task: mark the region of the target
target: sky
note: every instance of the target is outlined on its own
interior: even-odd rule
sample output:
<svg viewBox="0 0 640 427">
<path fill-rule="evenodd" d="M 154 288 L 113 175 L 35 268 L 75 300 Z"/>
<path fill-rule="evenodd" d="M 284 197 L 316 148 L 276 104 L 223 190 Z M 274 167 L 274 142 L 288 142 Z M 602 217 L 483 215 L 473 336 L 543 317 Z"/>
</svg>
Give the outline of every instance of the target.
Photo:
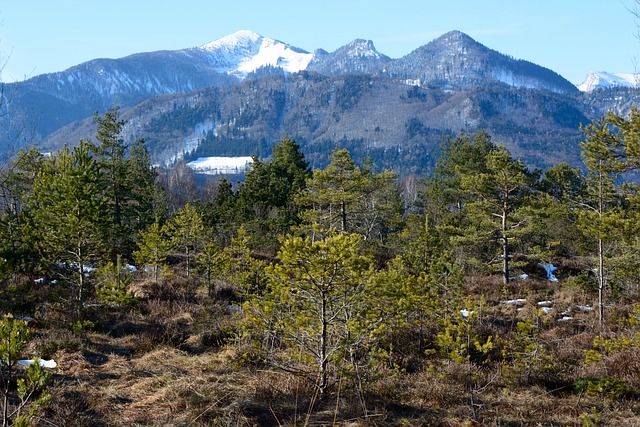
<svg viewBox="0 0 640 427">
<path fill-rule="evenodd" d="M 95 58 L 117 58 L 140 52 L 183 49 L 202 45 L 240 30 L 249 30 L 311 52 L 320 47 L 330 52 L 358 38 L 372 40 L 378 51 L 393 58 L 399 58 L 449 31 L 460 30 L 493 50 L 549 68 L 575 84 L 581 83 L 589 72 L 600 71 L 623 73 L 640 72 L 640 22 L 631 12 L 639 0 L 539 0 L 531 1 L 509 0 L 370 0 L 366 2 L 327 0 L 318 1 L 216 0 L 108 0 L 1 0 L 0 5 L 0 80 L 5 82 L 18 81 L 41 74 L 59 71 Z"/>
</svg>

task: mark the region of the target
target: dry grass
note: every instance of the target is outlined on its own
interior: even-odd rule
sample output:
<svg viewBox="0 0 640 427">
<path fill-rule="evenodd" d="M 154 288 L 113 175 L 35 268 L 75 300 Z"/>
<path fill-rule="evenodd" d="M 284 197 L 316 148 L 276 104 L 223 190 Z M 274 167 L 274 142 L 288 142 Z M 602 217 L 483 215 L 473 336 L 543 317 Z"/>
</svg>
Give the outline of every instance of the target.
<svg viewBox="0 0 640 427">
<path fill-rule="evenodd" d="M 534 372 L 528 384 L 503 378 L 499 362 L 501 344 L 475 372 L 479 418 L 474 420 L 470 404 L 466 367 L 441 358 L 417 353 L 418 346 L 407 345 L 406 356 L 417 361 L 407 373 L 382 366 L 362 384 L 362 393 L 358 393 L 355 383 L 345 378 L 333 385 L 325 401 L 319 400 L 312 383 L 298 376 L 260 364 L 244 361 L 238 351 L 245 350 L 226 340 L 234 331 L 236 318 L 226 312 L 227 301 L 212 301 L 197 287 L 182 287 L 177 279 L 160 293 L 148 281 L 139 286 L 154 298 L 142 299 L 137 309 L 125 313 L 104 311 L 95 314 L 96 328 L 79 337 L 60 327 L 58 310 L 45 307 L 39 313 L 51 316 L 51 320 L 40 317 L 38 338 L 34 342 L 34 353 L 54 357 L 60 366 L 55 370 L 54 399 L 41 413 L 45 420 L 39 425 L 76 427 L 103 426 L 326 426 L 520 426 L 587 426 L 589 421 L 601 426 L 640 426 L 640 406 L 637 399 L 607 399 L 575 392 L 574 381 L 583 376 L 606 374 L 627 381 L 630 386 L 640 389 L 640 356 L 632 352 L 621 352 L 605 359 L 600 366 L 585 367 L 584 351 L 591 348 L 595 337 L 594 312 L 577 312 L 575 322 L 557 322 L 558 311 L 589 302 L 589 295 L 577 289 L 545 286 L 537 282 L 528 290 L 518 283 L 503 289 L 498 278 L 471 278 L 467 284 L 467 293 L 485 297 L 487 305 L 478 333 L 509 337 L 517 321 L 537 318 L 537 300 L 552 300 L 556 313 L 541 316 L 539 339 L 554 366 Z M 505 293 L 514 298 L 527 298 L 526 302 L 517 307 L 503 304 Z M 630 311 L 628 307 L 618 307 L 621 318 Z"/>
</svg>

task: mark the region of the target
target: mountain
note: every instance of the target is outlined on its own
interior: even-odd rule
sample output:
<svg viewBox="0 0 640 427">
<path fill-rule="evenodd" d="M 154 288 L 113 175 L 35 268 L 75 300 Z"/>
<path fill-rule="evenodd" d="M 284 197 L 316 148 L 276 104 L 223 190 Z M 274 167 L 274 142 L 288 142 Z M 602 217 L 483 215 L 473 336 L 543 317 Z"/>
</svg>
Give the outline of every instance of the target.
<svg viewBox="0 0 640 427">
<path fill-rule="evenodd" d="M 161 51 L 135 54 L 119 59 L 96 59 L 70 68 L 64 71 L 36 76 L 23 82 L 5 85 L 2 105 L 12 117 L 25 117 L 26 122 L 17 128 L 26 127 L 33 131 L 31 138 L 38 141 L 63 126 L 114 106 L 129 107 L 143 100 L 164 94 L 185 93 L 201 88 L 237 84 L 249 73 L 263 67 L 280 67 L 291 73 L 305 68 L 314 55 L 302 50 L 248 31 L 240 31 L 199 47 L 173 51 Z M 4 140 L 11 139 L 16 135 L 5 135 Z"/>
<path fill-rule="evenodd" d="M 578 86 L 578 89 L 584 92 L 591 92 L 597 89 L 600 89 L 614 87 L 637 87 L 640 80 L 640 75 L 633 73 L 618 73 L 598 72 L 594 72 L 588 74 L 583 83 Z"/>
<path fill-rule="evenodd" d="M 417 49 L 400 59 L 390 62 L 382 72 L 390 77 L 413 79 L 423 84 L 454 89 L 468 89 L 478 87 L 487 87 L 495 83 L 521 88 L 543 90 L 571 94 L 577 91 L 574 85 L 553 71 L 524 60 L 517 60 L 486 47 L 460 31 L 452 31 Z"/>
<path fill-rule="evenodd" d="M 320 167 L 335 146 L 348 147 L 357 159 L 371 158 L 376 167 L 390 167 L 404 173 L 430 170 L 437 158 L 438 147 L 444 137 L 483 129 L 533 166 L 545 167 L 562 160 L 579 166 L 579 127 L 602 115 L 607 108 L 624 113 L 640 96 L 629 87 L 627 92 L 594 91 L 585 94 L 555 72 L 523 60 L 517 60 L 490 49 L 458 31 L 450 32 L 396 60 L 379 53 L 371 41 L 358 39 L 330 53 L 318 48 L 313 53 L 243 30 L 199 47 L 180 50 L 142 53 L 118 59 L 96 59 L 58 73 L 37 76 L 19 84 L 6 84 L 0 106 L 0 141 L 4 152 L 38 141 L 49 150 L 95 136 L 94 112 L 120 105 L 128 138 L 145 137 L 156 163 L 171 163 L 183 157 L 270 155 L 270 146 L 287 133 L 298 141 L 313 164 Z"/>
<path fill-rule="evenodd" d="M 464 132 L 487 130 L 496 142 L 506 145 L 515 156 L 525 158 L 529 164 L 544 168 L 558 161 L 579 164 L 580 124 L 591 120 L 583 111 L 587 110 L 580 100 L 551 92 L 526 90 L 504 86 L 490 90 L 481 88 L 463 91 L 414 86 L 402 80 L 393 80 L 372 74 L 327 76 L 308 72 L 301 72 L 289 75 L 271 75 L 246 80 L 235 86 L 202 89 L 185 95 L 178 94 L 150 99 L 122 112 L 129 125 L 125 128 L 127 139 L 144 137 L 153 156 L 159 162 L 171 162 L 186 152 L 188 162 L 203 157 L 256 155 L 266 158 L 270 153 L 270 147 L 286 134 L 296 140 L 314 167 L 324 167 L 331 151 L 337 146 L 348 148 L 357 160 L 369 158 L 376 168 L 391 168 L 402 174 L 428 172 L 434 165 L 442 138 Z M 47 141 L 54 147 L 66 141 L 79 139 L 94 131 L 95 125 L 89 119 L 82 124 L 64 128 Z"/>
<path fill-rule="evenodd" d="M 382 69 L 391 58 L 377 51 L 372 41 L 360 39 L 357 39 L 352 42 L 342 47 L 331 53 L 322 51 L 311 60 L 306 70 L 316 72 L 325 75 L 352 74 L 362 74 L 375 73 Z"/>
<path fill-rule="evenodd" d="M 303 50 L 272 39 L 263 37 L 251 31 L 243 30 L 204 45 L 199 49 L 208 55 L 212 65 L 217 72 L 235 76 L 240 79 L 244 78 L 250 73 L 262 67 L 278 67 L 290 73 L 306 69 L 314 55 Z"/>
</svg>

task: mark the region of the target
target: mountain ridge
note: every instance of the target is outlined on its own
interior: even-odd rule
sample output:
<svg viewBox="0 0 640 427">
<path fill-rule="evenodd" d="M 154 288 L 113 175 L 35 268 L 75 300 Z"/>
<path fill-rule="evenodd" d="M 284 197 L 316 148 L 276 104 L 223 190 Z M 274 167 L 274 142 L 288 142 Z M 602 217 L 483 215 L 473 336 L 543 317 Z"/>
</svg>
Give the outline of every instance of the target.
<svg viewBox="0 0 640 427">
<path fill-rule="evenodd" d="M 584 92 L 591 92 L 598 89 L 602 89 L 614 87 L 637 87 L 640 82 L 640 75 L 636 73 L 612 73 L 600 71 L 598 72 L 592 72 L 587 75 L 582 83 L 578 87 L 578 89 Z"/>
<path fill-rule="evenodd" d="M 11 119 L 22 118 L 33 125 L 33 134 L 20 133 L 20 145 L 40 141 L 52 148 L 77 138 L 90 138 L 93 114 L 118 105 L 132 123 L 130 135 L 146 137 L 138 132 L 143 128 L 152 135 L 159 161 L 173 161 L 194 150 L 213 133 L 218 133 L 216 141 L 228 151 L 248 155 L 252 149 L 263 152 L 268 145 L 288 131 L 305 143 L 308 155 L 313 150 L 325 151 L 343 143 L 366 155 L 356 144 L 360 143 L 377 150 L 405 151 L 401 156 L 390 151 L 380 155 L 385 166 L 393 166 L 389 159 L 402 157 L 407 164 L 406 154 L 412 151 L 424 162 L 434 162 L 420 154 L 420 143 L 433 156 L 436 140 L 454 132 L 488 129 L 515 152 L 540 157 L 531 147 L 544 146 L 546 150 L 569 150 L 565 157 L 575 163 L 577 149 L 562 147 L 562 141 L 544 134 L 565 135 L 577 147 L 577 130 L 582 122 L 597 117 L 602 106 L 624 109 L 616 97 L 607 96 L 606 100 L 590 95 L 588 99 L 572 84 L 553 71 L 524 60 L 517 60 L 486 47 L 460 31 L 451 31 L 395 60 L 377 51 L 372 40 L 357 39 L 329 53 L 319 48 L 312 53 L 247 30 L 243 30 L 195 48 L 140 53 L 117 59 L 95 59 L 56 73 L 37 76 L 18 85 L 6 85 L 3 107 Z M 9 132 L 21 126 L 4 126 L 3 142 L 18 138 Z M 545 138 L 557 141 L 558 149 L 547 145 Z M 140 120 L 131 115 L 133 111 L 150 117 Z M 156 123 L 155 127 L 140 125 L 146 121 Z M 172 137 L 172 132 L 181 135 L 182 142 Z M 517 110 L 522 118 L 509 117 Z M 421 167 L 413 162 L 412 171 Z"/>
</svg>

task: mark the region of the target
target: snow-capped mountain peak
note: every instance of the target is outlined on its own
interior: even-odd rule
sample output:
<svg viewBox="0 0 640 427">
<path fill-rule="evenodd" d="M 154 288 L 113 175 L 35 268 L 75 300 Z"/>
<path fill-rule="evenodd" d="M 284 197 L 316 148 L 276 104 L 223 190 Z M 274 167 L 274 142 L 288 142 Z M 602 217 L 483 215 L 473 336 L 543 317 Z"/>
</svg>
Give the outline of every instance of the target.
<svg viewBox="0 0 640 427">
<path fill-rule="evenodd" d="M 250 30 L 241 30 L 213 41 L 201 46 L 201 49 L 212 51 L 216 51 L 220 49 L 225 49 L 231 51 L 240 48 L 249 48 L 259 42 L 262 38 L 262 36 Z"/>
<path fill-rule="evenodd" d="M 273 39 L 264 37 L 254 32 L 246 30 L 242 30 L 201 46 L 201 50 L 212 56 L 212 63 L 216 64 L 217 71 L 235 76 L 241 79 L 253 71 L 265 66 L 279 67 L 288 72 L 297 72 L 305 69 L 313 57 L 313 54 Z"/>
<path fill-rule="evenodd" d="M 612 87 L 637 87 L 640 82 L 640 74 L 634 73 L 619 73 L 597 72 L 593 72 L 588 74 L 582 84 L 577 87 L 584 92 L 590 92 L 597 89 Z"/>
</svg>

